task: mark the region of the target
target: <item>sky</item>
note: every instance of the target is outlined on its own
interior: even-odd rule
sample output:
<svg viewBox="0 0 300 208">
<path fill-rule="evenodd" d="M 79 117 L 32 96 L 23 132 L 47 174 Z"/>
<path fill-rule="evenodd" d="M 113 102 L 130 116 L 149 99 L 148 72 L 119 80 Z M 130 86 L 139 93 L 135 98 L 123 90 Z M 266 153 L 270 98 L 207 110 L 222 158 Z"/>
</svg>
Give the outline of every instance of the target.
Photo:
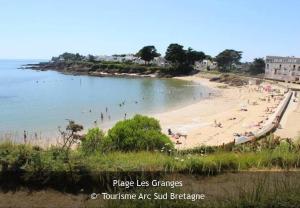
<svg viewBox="0 0 300 208">
<path fill-rule="evenodd" d="M 170 43 L 177 43 L 206 53 L 213 56 L 225 49 L 233 49 L 243 51 L 243 61 L 250 61 L 254 58 L 269 55 L 292 56 L 300 56 L 300 0 L 294 0 L 170 0 L 41 0 L 0 0 L 0 59 L 47 59 L 65 52 L 78 52 L 84 55 L 90 54 L 97 55 L 107 55 L 127 53 L 135 53 L 145 45 L 154 45 L 161 54 L 165 53 L 166 49 Z"/>
</svg>

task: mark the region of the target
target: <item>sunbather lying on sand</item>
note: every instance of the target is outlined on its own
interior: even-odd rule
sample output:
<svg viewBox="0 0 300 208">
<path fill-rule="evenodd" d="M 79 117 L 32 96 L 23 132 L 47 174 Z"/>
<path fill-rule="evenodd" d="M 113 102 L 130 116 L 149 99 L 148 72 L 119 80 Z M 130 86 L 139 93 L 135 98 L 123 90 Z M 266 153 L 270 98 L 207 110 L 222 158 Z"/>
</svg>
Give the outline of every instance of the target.
<svg viewBox="0 0 300 208">
<path fill-rule="evenodd" d="M 178 145 L 183 143 L 177 140 L 176 143 Z"/>
<path fill-rule="evenodd" d="M 173 138 L 178 139 L 181 137 L 184 137 L 186 140 L 187 136 L 187 135 L 179 133 L 179 132 L 174 134 L 171 129 L 168 129 L 168 135 L 171 135 Z"/>
<path fill-rule="evenodd" d="M 184 137 L 186 140 L 187 136 L 187 135 L 179 133 L 176 133 L 176 134 L 180 139 L 180 137 Z"/>
</svg>

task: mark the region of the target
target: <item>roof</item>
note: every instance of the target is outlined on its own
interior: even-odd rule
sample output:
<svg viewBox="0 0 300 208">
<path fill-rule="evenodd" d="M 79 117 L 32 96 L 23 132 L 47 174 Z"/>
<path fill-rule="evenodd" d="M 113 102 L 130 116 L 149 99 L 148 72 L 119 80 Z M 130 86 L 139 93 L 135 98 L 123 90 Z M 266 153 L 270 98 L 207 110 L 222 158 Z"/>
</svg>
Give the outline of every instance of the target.
<svg viewBox="0 0 300 208">
<path fill-rule="evenodd" d="M 280 63 L 295 64 L 300 64 L 300 58 L 292 57 L 275 56 L 266 56 L 266 63 Z"/>
</svg>

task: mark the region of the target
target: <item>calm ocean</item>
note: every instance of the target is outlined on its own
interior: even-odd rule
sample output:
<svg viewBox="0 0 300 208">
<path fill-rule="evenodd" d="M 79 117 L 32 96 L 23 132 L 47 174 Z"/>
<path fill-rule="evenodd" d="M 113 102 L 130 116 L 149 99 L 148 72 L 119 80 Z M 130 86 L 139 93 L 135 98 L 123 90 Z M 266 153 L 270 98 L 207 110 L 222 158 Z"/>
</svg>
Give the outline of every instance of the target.
<svg viewBox="0 0 300 208">
<path fill-rule="evenodd" d="M 96 125 L 102 128 L 106 128 L 116 121 L 124 118 L 125 112 L 129 118 L 137 113 L 144 114 L 151 114 L 165 111 L 195 102 L 208 96 L 210 89 L 195 83 L 180 80 L 151 78 L 120 78 L 80 76 L 66 75 L 53 71 L 36 71 L 28 69 L 20 69 L 21 65 L 40 62 L 37 60 L 0 60 L 0 138 L 8 134 L 13 135 L 13 137 L 22 137 L 24 129 L 31 134 L 36 132 L 39 134 L 50 134 L 57 131 L 58 126 L 64 127 L 67 123 L 67 119 L 72 119 L 88 128 Z M 101 121 L 100 116 L 103 112 L 104 119 Z"/>
</svg>

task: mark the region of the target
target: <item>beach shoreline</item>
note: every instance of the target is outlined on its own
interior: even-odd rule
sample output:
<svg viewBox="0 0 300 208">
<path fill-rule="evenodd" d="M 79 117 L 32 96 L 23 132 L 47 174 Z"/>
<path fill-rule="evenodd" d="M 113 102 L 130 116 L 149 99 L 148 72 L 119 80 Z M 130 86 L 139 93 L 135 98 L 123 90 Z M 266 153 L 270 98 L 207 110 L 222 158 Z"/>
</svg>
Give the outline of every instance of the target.
<svg viewBox="0 0 300 208">
<path fill-rule="evenodd" d="M 258 85 L 254 84 L 246 84 L 239 86 L 231 86 L 228 84 L 209 80 L 219 75 L 198 73 L 194 75 L 175 77 L 171 79 L 178 79 L 193 82 L 196 84 L 200 84 L 210 89 L 213 92 L 208 97 L 189 103 L 168 109 L 164 112 L 145 113 L 145 115 L 158 119 L 161 125 L 163 133 L 168 134 L 169 129 L 174 133 L 178 133 L 186 136 L 178 140 L 171 138 L 174 142 L 178 141 L 179 143 L 175 148 L 182 149 L 186 149 L 204 145 L 211 146 L 216 146 L 232 142 L 234 139 L 234 134 L 240 134 L 244 132 L 251 132 L 256 130 L 255 126 L 261 122 L 266 124 L 265 109 L 276 103 L 272 102 L 260 101 L 267 96 L 268 93 L 256 91 Z M 53 134 L 43 134 L 43 141 L 40 139 L 31 142 L 38 145 L 49 146 L 57 143 L 59 136 L 58 132 L 53 132 Z M 114 120 L 109 123 L 101 124 L 100 126 L 86 125 L 85 124 L 83 134 L 87 132 L 89 128 L 100 127 L 105 133 L 116 123 L 121 120 Z M 268 85 L 275 89 L 279 89 L 284 92 L 284 86 L 280 86 L 273 82 L 263 80 L 261 85 Z M 240 111 L 242 106 L 246 107 L 247 111 Z M 285 131 L 286 135 L 290 131 Z M 250 103 L 258 103 L 255 105 Z M 217 123 L 219 126 L 215 127 Z"/>
<path fill-rule="evenodd" d="M 219 96 L 214 96 L 210 99 L 205 99 L 193 104 L 177 109 L 163 113 L 155 114 L 154 117 L 159 120 L 164 133 L 168 134 L 169 129 L 175 134 L 184 135 L 188 136 L 177 139 L 170 138 L 179 143 L 176 147 L 180 149 L 188 149 L 203 145 L 217 146 L 232 142 L 234 141 L 234 135 L 246 132 L 254 132 L 259 130 L 267 121 L 272 115 L 271 111 L 266 113 L 266 109 L 273 109 L 274 113 L 280 101 L 275 99 L 269 100 L 264 99 L 272 94 L 264 91 L 258 91 L 258 85 L 230 86 L 226 84 L 217 82 L 212 82 L 198 74 L 197 75 L 175 78 L 196 82 L 208 87 L 216 91 Z M 272 82 L 267 82 L 263 81 L 260 86 L 269 86 L 273 89 L 279 90 L 282 93 L 287 89 Z M 216 128 L 216 123 L 221 125 Z M 246 108 L 246 110 L 241 110 L 241 108 Z"/>
</svg>

